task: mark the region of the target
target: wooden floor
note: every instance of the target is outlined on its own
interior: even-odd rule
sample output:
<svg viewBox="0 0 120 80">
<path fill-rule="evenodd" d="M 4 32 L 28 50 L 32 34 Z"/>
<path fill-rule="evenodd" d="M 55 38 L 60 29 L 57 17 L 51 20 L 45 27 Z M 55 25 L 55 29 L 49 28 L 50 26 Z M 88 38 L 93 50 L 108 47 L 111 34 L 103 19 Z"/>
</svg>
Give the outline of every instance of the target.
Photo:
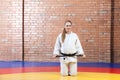
<svg viewBox="0 0 120 80">
<path fill-rule="evenodd" d="M 61 76 L 59 72 L 32 72 L 30 73 L 24 73 L 10 74 L 4 74 L 0 75 L 0 80 L 120 80 L 120 74 L 107 73 L 103 73 L 89 72 L 79 72 L 77 76 Z"/>
</svg>

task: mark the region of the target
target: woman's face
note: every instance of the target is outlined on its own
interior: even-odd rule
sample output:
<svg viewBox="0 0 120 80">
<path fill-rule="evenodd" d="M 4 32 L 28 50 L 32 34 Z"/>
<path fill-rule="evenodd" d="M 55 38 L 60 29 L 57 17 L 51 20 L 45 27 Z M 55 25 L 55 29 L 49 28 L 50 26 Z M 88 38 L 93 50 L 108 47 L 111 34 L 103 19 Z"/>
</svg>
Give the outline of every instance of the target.
<svg viewBox="0 0 120 80">
<path fill-rule="evenodd" d="M 70 22 L 66 22 L 65 25 L 65 27 L 64 27 L 67 33 L 70 33 L 71 32 L 72 24 Z"/>
</svg>

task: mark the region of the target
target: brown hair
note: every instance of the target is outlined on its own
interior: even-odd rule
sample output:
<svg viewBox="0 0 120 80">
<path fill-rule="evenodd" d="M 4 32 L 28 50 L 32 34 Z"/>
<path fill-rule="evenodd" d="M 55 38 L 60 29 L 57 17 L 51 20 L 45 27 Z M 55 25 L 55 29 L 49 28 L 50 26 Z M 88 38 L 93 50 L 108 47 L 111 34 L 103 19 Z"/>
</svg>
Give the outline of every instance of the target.
<svg viewBox="0 0 120 80">
<path fill-rule="evenodd" d="M 64 24 L 64 26 L 67 22 L 71 23 L 72 26 L 72 22 L 70 20 L 66 20 Z"/>
<path fill-rule="evenodd" d="M 62 42 L 64 42 L 65 38 L 65 34 L 67 33 L 64 27 L 62 34 Z M 66 20 L 64 24 L 64 25 L 68 22 L 72 23 L 71 24 L 73 23 L 69 20 Z"/>
</svg>

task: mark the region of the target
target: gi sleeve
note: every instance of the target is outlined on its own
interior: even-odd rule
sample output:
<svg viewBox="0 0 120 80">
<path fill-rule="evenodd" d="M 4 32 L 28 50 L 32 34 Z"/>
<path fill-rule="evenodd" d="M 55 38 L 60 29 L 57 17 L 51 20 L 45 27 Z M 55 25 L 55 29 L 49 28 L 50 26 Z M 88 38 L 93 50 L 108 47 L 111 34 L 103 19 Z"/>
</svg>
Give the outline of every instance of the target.
<svg viewBox="0 0 120 80">
<path fill-rule="evenodd" d="M 76 36 L 77 40 L 76 38 L 76 44 L 75 42 L 76 46 L 76 47 L 78 54 L 84 54 L 84 52 L 80 41 L 77 35 Z"/>
<path fill-rule="evenodd" d="M 60 36 L 58 36 L 55 43 L 53 54 L 58 55 L 60 54 L 60 49 L 61 45 L 60 40 Z"/>
</svg>

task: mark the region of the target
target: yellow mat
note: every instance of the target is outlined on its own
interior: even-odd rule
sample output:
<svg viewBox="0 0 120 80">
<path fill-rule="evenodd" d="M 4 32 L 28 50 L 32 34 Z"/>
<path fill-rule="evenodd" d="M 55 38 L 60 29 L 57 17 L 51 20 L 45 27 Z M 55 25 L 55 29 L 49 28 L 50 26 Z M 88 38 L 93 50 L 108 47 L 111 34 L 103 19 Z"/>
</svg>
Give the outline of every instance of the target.
<svg viewBox="0 0 120 80">
<path fill-rule="evenodd" d="M 61 76 L 60 73 L 56 72 L 36 72 L 38 73 L 34 72 L 30 72 L 32 73 L 24 73 L 10 74 L 1 74 L 0 76 L 0 80 L 120 80 L 120 74 L 101 73 L 89 72 L 79 72 L 77 76 Z"/>
</svg>

